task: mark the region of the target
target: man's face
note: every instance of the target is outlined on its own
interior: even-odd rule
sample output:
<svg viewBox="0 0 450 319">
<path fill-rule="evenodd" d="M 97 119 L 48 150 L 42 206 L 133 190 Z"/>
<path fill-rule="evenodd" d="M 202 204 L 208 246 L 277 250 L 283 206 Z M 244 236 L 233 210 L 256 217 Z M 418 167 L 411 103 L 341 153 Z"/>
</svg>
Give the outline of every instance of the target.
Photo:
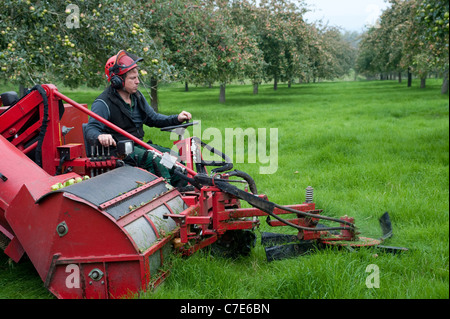
<svg viewBox="0 0 450 319">
<path fill-rule="evenodd" d="M 128 72 L 127 73 L 125 80 L 124 90 L 130 94 L 133 94 L 137 92 L 139 83 L 140 83 L 138 76 L 138 68 L 134 68 Z"/>
</svg>

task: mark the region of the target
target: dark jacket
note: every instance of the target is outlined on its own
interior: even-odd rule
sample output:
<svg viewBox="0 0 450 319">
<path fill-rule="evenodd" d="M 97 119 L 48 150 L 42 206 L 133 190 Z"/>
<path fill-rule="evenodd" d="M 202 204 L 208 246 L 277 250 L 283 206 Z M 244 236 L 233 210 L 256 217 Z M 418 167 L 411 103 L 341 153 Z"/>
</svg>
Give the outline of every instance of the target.
<svg viewBox="0 0 450 319">
<path fill-rule="evenodd" d="M 139 91 L 131 96 L 134 102 L 134 108 L 131 110 L 115 89 L 110 86 L 101 93 L 93 103 L 91 109 L 95 113 L 121 128 L 129 133 L 142 140 L 144 136 L 144 132 L 143 125 L 160 128 L 168 126 L 178 125 L 178 115 L 171 115 L 169 116 L 157 113 L 150 106 L 143 95 Z M 92 144 L 95 142 L 100 134 L 111 134 L 117 142 L 126 138 L 93 118 L 90 118 L 85 131 L 86 139 Z"/>
</svg>

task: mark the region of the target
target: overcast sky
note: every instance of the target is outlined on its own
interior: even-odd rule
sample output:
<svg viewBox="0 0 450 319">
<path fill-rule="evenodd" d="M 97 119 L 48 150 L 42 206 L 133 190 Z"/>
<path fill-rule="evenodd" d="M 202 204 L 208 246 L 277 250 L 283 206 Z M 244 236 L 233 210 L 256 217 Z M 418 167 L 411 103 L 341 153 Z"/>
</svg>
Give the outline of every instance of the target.
<svg viewBox="0 0 450 319">
<path fill-rule="evenodd" d="M 305 19 L 309 22 L 313 22 L 321 19 L 330 26 L 337 26 L 349 31 L 356 31 L 360 32 L 366 29 L 366 25 L 373 25 L 381 14 L 383 10 L 387 8 L 389 4 L 382 0 L 304 0 L 308 7 L 313 12 L 309 12 L 305 15 Z"/>
</svg>

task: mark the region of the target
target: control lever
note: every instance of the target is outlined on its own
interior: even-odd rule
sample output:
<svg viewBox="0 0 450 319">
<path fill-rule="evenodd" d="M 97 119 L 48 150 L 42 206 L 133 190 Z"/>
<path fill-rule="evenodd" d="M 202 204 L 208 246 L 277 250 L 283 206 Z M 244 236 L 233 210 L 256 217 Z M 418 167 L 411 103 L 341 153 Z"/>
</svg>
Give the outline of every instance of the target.
<svg viewBox="0 0 450 319">
<path fill-rule="evenodd" d="M 179 140 L 181 140 L 183 138 L 186 128 L 190 126 L 197 125 L 199 121 L 189 122 L 189 119 L 187 122 L 179 125 L 165 127 L 160 129 L 162 131 L 168 131 L 175 132 L 178 136 Z"/>
</svg>

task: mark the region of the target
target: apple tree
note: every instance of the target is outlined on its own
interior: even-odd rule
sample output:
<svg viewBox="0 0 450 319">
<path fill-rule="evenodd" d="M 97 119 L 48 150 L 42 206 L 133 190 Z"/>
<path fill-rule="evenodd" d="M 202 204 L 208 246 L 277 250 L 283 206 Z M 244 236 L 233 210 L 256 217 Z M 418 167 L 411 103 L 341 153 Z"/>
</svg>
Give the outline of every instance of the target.
<svg viewBox="0 0 450 319">
<path fill-rule="evenodd" d="M 416 12 L 416 18 L 415 22 L 423 29 L 420 40 L 426 48 L 430 54 L 425 57 L 421 56 L 421 58 L 417 59 L 418 63 L 428 63 L 444 71 L 444 79 L 441 92 L 443 93 L 448 93 L 449 81 L 449 2 L 441 0 L 419 0 Z"/>
<path fill-rule="evenodd" d="M 151 19 L 151 3 L 124 1 L 119 4 L 112 0 L 100 1 L 42 1 L 35 3 L 28 1 L 8 0 L 3 2 L 0 23 L 1 34 L 0 43 L 0 65 L 4 79 L 10 83 L 22 85 L 27 87 L 40 83 L 56 82 L 71 87 L 76 87 L 83 84 L 94 87 L 106 85 L 104 67 L 108 58 L 123 48 L 145 58 L 142 72 L 150 75 L 163 73 L 169 77 L 172 73 L 169 67 L 158 62 L 164 60 L 164 51 L 157 36 L 143 26 L 143 22 Z"/>
</svg>

